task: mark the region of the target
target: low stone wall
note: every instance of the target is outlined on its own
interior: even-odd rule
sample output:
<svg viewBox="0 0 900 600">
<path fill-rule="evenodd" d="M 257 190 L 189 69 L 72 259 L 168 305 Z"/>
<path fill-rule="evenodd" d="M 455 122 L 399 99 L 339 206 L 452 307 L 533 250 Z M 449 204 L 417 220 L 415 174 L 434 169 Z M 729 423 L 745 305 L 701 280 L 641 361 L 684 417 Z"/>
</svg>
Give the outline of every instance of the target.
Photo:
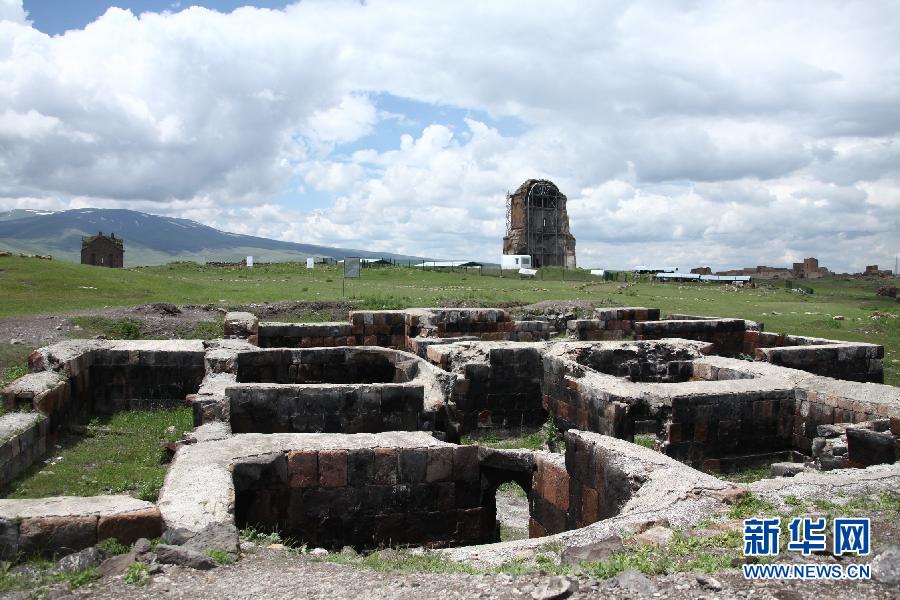
<svg viewBox="0 0 900 600">
<path fill-rule="evenodd" d="M 551 325 L 544 321 L 513 321 L 505 310 L 497 309 L 475 309 L 413 308 L 405 310 L 351 311 L 348 322 L 313 323 L 287 323 L 263 322 L 256 327 L 244 313 L 229 313 L 226 317 L 226 337 L 243 337 L 265 348 L 283 347 L 296 348 L 347 346 L 376 346 L 404 349 L 420 354 L 417 340 L 432 339 L 471 338 L 488 341 L 515 341 L 528 342 L 548 339 L 551 332 Z"/>
<path fill-rule="evenodd" d="M 350 545 L 361 548 L 410 544 L 433 545 L 465 544 L 497 541 L 493 506 L 482 505 L 477 447 L 445 444 L 422 432 L 393 432 L 375 435 L 303 434 L 243 434 L 208 442 L 198 442 L 178 450 L 161 492 L 159 506 L 166 524 L 187 541 L 201 537 L 220 540 L 237 536 L 236 526 L 253 525 L 264 529 L 277 528 L 281 533 L 309 543 L 334 548 Z"/>
<path fill-rule="evenodd" d="M 418 358 L 392 350 L 342 347 L 338 348 L 321 348 L 309 350 L 277 349 L 240 353 L 237 357 L 236 377 L 238 382 L 283 383 L 371 383 L 407 381 L 414 377 Z"/>
<path fill-rule="evenodd" d="M 672 494 L 675 487 L 692 480 L 714 481 L 718 483 L 703 491 L 710 492 L 729 489 L 729 484 L 698 472 L 655 451 L 606 436 L 570 429 L 565 435 L 566 451 L 564 456 L 535 453 L 535 472 L 532 486 L 529 537 L 539 537 L 587 527 L 594 523 L 626 515 L 631 510 L 652 512 L 662 507 L 646 500 L 666 491 L 667 486 Z"/>
<path fill-rule="evenodd" d="M 882 345 L 838 343 L 836 344 L 800 346 L 789 346 L 774 348 L 756 348 L 755 353 L 757 358 L 776 365 L 802 370 L 819 375 L 852 381 L 883 383 L 883 365 L 884 349 Z"/>
<path fill-rule="evenodd" d="M 564 456 L 557 454 L 535 455 L 534 463 L 535 467 L 529 501 L 529 515 L 528 532 L 530 538 L 541 537 L 558 533 L 571 528 L 569 516 L 570 501 L 569 494 L 571 479 L 567 470 Z"/>
<path fill-rule="evenodd" d="M 687 389 L 681 394 L 671 398 L 671 416 L 666 425 L 666 440 L 661 447 L 664 453 L 687 464 L 710 471 L 722 470 L 722 459 L 736 455 L 761 454 L 783 452 L 792 448 L 794 416 L 796 410 L 795 395 L 792 389 L 747 390 L 747 380 L 736 380 L 727 385 L 693 384 L 694 388 L 707 387 L 712 388 L 706 393 L 701 390 L 689 394 Z M 762 386 L 754 381 L 752 387 Z"/>
<path fill-rule="evenodd" d="M 35 412 L 11 412 L 0 416 L 0 487 L 4 486 L 28 468 L 46 453 L 49 428 L 49 421 L 45 415 Z"/>
<path fill-rule="evenodd" d="M 657 340 L 665 338 L 677 338 L 694 340 L 713 343 L 715 347 L 715 353 L 726 356 L 733 356 L 743 352 L 744 348 L 744 335 L 746 331 L 759 329 L 758 323 L 741 319 L 704 319 L 702 320 L 673 320 L 638 322 L 634 324 L 634 336 L 636 340 Z"/>
<path fill-rule="evenodd" d="M 595 309 L 593 319 L 578 319 L 568 321 L 566 326 L 569 334 L 582 341 L 611 340 L 623 339 L 633 335 L 636 321 L 658 321 L 660 316 L 660 310 L 655 308 L 635 307 L 621 307 L 623 308 Z"/>
<path fill-rule="evenodd" d="M 237 384 L 227 388 L 225 393 L 230 405 L 230 422 L 233 433 L 271 433 L 282 432 L 305 433 L 378 433 L 384 431 L 415 431 L 428 420 L 424 414 L 424 387 L 419 384 L 399 384 L 357 385 L 283 385 Z"/>
<path fill-rule="evenodd" d="M 162 521 L 160 511 L 151 503 L 124 496 L 96 496 L 92 497 L 58 497 L 18 500 L 0 499 L 0 560 L 14 560 L 20 556 L 65 554 L 95 545 L 101 540 L 111 538 L 129 545 L 141 537 L 152 539 L 162 534 Z"/>
<path fill-rule="evenodd" d="M 49 416 L 52 430 L 63 424 L 81 421 L 95 414 L 111 414 L 120 410 L 147 409 L 176 406 L 183 403 L 185 396 L 196 392 L 205 376 L 204 347 L 202 341 L 162 340 L 107 341 L 103 340 L 71 340 L 36 350 L 29 358 L 29 365 L 33 371 L 57 374 L 42 376 L 48 378 L 56 377 L 66 385 L 54 384 L 50 392 L 45 394 L 47 387 L 34 395 L 34 408 Z M 44 385 L 43 381 L 28 378 L 27 381 Z M 16 392 L 17 396 L 12 402 L 20 402 L 21 392 Z M 6 403 L 11 402 L 8 393 L 4 392 Z"/>
<path fill-rule="evenodd" d="M 357 338 L 353 333 L 353 329 L 350 323 L 333 322 L 319 323 L 286 323 L 264 322 L 259 325 L 258 341 L 260 347 L 269 348 L 297 348 L 320 347 L 349 346 L 357 345 Z"/>
<path fill-rule="evenodd" d="M 881 419 L 900 418 L 900 396 L 896 387 L 871 383 L 847 381 L 814 375 L 804 371 L 781 367 L 765 362 L 752 362 L 712 356 L 693 361 L 694 376 L 706 380 L 746 379 L 751 378 L 759 381 L 780 382 L 781 386 L 793 388 L 795 396 L 795 408 L 792 420 L 793 449 L 810 453 L 819 426 L 840 423 L 856 423 Z"/>
<path fill-rule="evenodd" d="M 436 345 L 428 347 L 427 355 L 430 361 L 446 370 L 458 373 L 452 396 L 455 407 L 454 418 L 459 423 L 460 433 L 467 433 L 479 427 L 538 427 L 545 422 L 547 415 L 542 404 L 542 362 L 540 349 L 535 345 L 514 344 L 506 342 L 478 342 L 470 344 Z"/>
</svg>

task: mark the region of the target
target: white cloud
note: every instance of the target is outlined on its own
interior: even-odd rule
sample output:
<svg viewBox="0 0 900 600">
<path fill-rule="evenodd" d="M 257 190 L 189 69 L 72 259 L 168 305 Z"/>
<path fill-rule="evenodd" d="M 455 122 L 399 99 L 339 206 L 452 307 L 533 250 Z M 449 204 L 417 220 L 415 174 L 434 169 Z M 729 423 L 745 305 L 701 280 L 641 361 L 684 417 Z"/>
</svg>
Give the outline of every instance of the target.
<svg viewBox="0 0 900 600">
<path fill-rule="evenodd" d="M 900 4 L 889 2 L 820 2 L 564 3 L 549 13 L 503 3 L 301 2 L 280 11 L 242 8 L 227 15 L 195 6 L 176 13 L 136 15 L 114 7 L 85 28 L 50 38 L 30 27 L 20 1 L 0 0 L 0 209 L 34 201 L 42 206 L 125 206 L 188 217 L 229 230 L 301 241 L 451 257 L 496 258 L 504 228 L 504 194 L 529 177 L 550 177 L 568 195 L 580 264 L 624 266 L 634 261 L 741 266 L 818 254 L 824 264 L 843 270 L 891 260 L 898 241 L 900 133 Z M 525 132 L 507 135 L 473 117 L 461 128 L 439 112 L 410 115 L 378 106 L 384 94 L 520 120 Z M 298 187 L 332 198 L 326 208 L 282 207 L 272 200 Z M 381 126 L 412 126 L 416 129 L 385 144 Z"/>
<path fill-rule="evenodd" d="M 26 23 L 26 13 L 23 7 L 21 0 L 0 0 L 0 21 L 7 21 L 15 23 Z"/>
</svg>

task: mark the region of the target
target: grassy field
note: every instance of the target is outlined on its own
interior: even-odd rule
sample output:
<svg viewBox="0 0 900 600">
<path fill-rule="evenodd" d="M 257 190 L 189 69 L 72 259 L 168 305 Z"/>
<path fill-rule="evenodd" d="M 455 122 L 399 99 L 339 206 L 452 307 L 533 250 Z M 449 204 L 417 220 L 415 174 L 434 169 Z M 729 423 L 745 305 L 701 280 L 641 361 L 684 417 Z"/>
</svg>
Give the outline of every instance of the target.
<svg viewBox="0 0 900 600">
<path fill-rule="evenodd" d="M 166 466 L 161 460 L 160 439 L 176 440 L 183 432 L 192 430 L 192 414 L 189 406 L 169 410 L 121 412 L 107 419 L 94 419 L 87 427 L 86 436 L 64 440 L 61 448 L 53 449 L 45 461 L 38 461 L 29 471 L 10 483 L 4 496 L 10 498 L 40 498 L 59 495 L 86 496 L 100 494 L 128 494 L 149 501 L 155 501 L 164 478 Z"/>
<path fill-rule="evenodd" d="M 189 262 L 136 269 L 112 270 L 55 261 L 0 256 L 0 318 L 34 314 L 56 314 L 76 310 L 161 302 L 227 305 L 286 300 L 325 301 L 347 299 L 361 308 L 400 308 L 464 303 L 473 306 L 517 306 L 547 300 L 584 300 L 600 305 L 630 305 L 660 307 L 664 313 L 673 312 L 745 318 L 764 322 L 766 330 L 882 344 L 886 347 L 885 372 L 887 383 L 900 384 L 900 303 L 874 294 L 886 280 L 823 280 L 806 283 L 815 290 L 813 295 L 797 294 L 785 289 L 782 281 L 762 282 L 755 288 L 736 288 L 721 285 L 642 282 L 628 285 L 591 279 L 584 271 L 564 273 L 561 269 L 548 270 L 540 281 L 482 276 L 475 272 L 439 272 L 397 267 L 364 269 L 361 280 L 348 280 L 343 293 L 340 266 L 318 266 L 313 271 L 292 262 L 249 269 L 208 267 Z M 832 320 L 834 315 L 844 316 L 844 320 Z"/>
</svg>

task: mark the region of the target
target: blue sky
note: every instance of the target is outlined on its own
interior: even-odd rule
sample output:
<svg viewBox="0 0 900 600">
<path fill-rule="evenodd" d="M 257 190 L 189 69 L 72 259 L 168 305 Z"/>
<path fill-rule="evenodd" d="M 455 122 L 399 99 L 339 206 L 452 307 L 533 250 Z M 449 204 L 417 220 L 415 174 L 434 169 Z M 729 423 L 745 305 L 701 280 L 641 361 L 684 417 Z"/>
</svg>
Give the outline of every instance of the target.
<svg viewBox="0 0 900 600">
<path fill-rule="evenodd" d="M 554 3 L 552 12 L 502 2 L 393 0 L 222 1 L 125 1 L 114 3 L 91 0 L 0 0 L 0 151 L 0 209 L 128 208 L 198 221 L 224 230 L 300 242 L 448 258 L 497 260 L 505 230 L 505 194 L 529 178 L 551 178 L 565 194 L 580 267 L 615 267 L 654 263 L 721 268 L 765 264 L 782 267 L 811 255 L 837 271 L 858 271 L 868 264 L 891 265 L 900 246 L 900 74 L 900 3 L 892 0 L 857 2 L 822 0 L 669 3 L 650 0 Z M 210 11 L 183 10 L 193 3 Z"/>
<path fill-rule="evenodd" d="M 98 18 L 111 6 L 128 9 L 137 14 L 144 12 L 160 12 L 164 11 L 177 12 L 191 5 L 207 7 L 222 12 L 230 12 L 239 7 L 248 5 L 264 8 L 282 8 L 291 2 L 283 0 L 265 0 L 253 2 L 242 0 L 194 0 L 181 2 L 170 0 L 121 0 L 114 2 L 99 0 L 25 0 L 23 4 L 35 26 L 40 31 L 53 35 L 60 34 L 71 29 L 81 29 Z"/>
</svg>

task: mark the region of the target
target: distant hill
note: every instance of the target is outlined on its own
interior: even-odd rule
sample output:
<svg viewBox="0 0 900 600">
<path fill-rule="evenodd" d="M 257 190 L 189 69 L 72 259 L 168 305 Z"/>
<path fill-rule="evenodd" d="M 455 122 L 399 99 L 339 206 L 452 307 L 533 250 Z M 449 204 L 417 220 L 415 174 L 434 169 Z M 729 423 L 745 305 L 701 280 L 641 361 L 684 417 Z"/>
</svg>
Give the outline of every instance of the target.
<svg viewBox="0 0 900 600">
<path fill-rule="evenodd" d="M 57 212 L 22 210 L 0 212 L 0 249 L 35 254 L 49 254 L 58 259 L 80 262 L 81 239 L 82 235 L 94 235 L 99 232 L 114 233 L 125 241 L 125 266 L 162 264 L 180 260 L 203 262 L 237 262 L 251 254 L 257 262 L 277 262 L 303 260 L 308 257 L 324 257 L 341 259 L 347 256 L 358 256 L 364 258 L 390 258 L 399 261 L 421 261 L 420 257 L 280 241 L 260 237 L 223 232 L 190 220 L 159 216 L 125 209 L 98 209 L 90 208 Z"/>
</svg>

